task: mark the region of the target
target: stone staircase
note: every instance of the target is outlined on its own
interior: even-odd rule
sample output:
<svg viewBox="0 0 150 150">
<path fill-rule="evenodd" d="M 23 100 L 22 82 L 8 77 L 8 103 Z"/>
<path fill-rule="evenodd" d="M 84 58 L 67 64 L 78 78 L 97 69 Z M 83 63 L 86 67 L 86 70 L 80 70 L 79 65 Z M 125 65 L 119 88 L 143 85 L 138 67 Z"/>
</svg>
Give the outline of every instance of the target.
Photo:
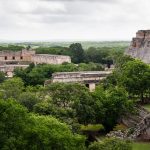
<svg viewBox="0 0 150 150">
<path fill-rule="evenodd" d="M 150 113 L 144 117 L 141 121 L 141 122 L 136 125 L 134 129 L 134 131 L 129 137 L 129 138 L 134 139 L 136 139 L 141 136 L 147 138 L 145 139 L 150 139 L 150 130 L 149 132 L 150 128 Z"/>
<path fill-rule="evenodd" d="M 140 106 L 136 107 L 136 109 L 137 113 L 133 115 L 129 114 L 127 114 L 127 116 L 122 119 L 122 123 L 128 127 L 129 128 L 125 131 L 124 132 L 120 131 L 115 131 L 108 134 L 108 136 L 113 136 L 124 139 L 124 138 L 126 139 L 130 139 L 134 140 L 137 139 L 146 140 L 150 140 L 150 112 L 147 111 L 147 110 Z M 132 128 L 132 133 L 131 131 Z"/>
</svg>

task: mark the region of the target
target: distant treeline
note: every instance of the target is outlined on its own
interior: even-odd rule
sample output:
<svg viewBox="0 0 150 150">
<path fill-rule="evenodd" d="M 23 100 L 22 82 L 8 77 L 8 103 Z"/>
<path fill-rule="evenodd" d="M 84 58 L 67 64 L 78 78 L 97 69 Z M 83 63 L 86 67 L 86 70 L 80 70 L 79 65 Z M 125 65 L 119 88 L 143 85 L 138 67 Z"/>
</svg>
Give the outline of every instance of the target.
<svg viewBox="0 0 150 150">
<path fill-rule="evenodd" d="M 91 47 L 125 47 L 129 46 L 129 43 L 131 42 L 127 41 L 73 41 L 71 42 L 28 42 L 16 43 L 12 43 L 13 46 L 13 44 L 16 45 L 27 46 L 29 45 L 33 47 L 58 47 L 56 46 L 63 47 L 68 47 L 73 43 L 81 43 L 83 48 L 86 49 L 90 48 Z M 9 45 L 6 43 L 1 43 L 1 45 Z"/>
<path fill-rule="evenodd" d="M 23 49 L 24 48 L 26 48 L 24 46 L 12 45 L 2 46 L 1 44 L 0 49 L 0 51 L 5 51 L 6 50 L 11 51 L 9 50 L 14 51 L 19 51 Z"/>
</svg>

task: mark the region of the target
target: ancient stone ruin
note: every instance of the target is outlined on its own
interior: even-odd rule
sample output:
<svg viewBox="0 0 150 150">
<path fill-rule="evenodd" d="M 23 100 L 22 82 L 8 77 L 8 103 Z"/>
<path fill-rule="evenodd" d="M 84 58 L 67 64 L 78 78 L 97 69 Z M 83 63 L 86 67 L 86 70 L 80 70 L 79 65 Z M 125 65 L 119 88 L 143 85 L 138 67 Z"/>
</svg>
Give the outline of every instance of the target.
<svg viewBox="0 0 150 150">
<path fill-rule="evenodd" d="M 125 54 L 128 55 L 129 55 L 134 58 L 137 58 L 148 64 L 150 64 L 150 30 L 140 30 L 136 33 L 136 37 L 132 39 L 132 41 L 130 47 L 126 50 Z"/>
<path fill-rule="evenodd" d="M 57 83 L 55 82 L 62 83 L 80 83 L 84 84 L 88 87 L 91 92 L 93 92 L 95 90 L 96 84 L 97 84 L 102 80 L 106 78 L 106 77 L 112 73 L 112 71 L 83 71 L 81 72 L 61 72 L 55 73 L 52 75 L 52 79 L 51 80 L 47 80 L 45 83 L 45 85 L 47 85 L 51 83 Z"/>
<path fill-rule="evenodd" d="M 121 131 L 122 130 L 117 131 L 113 131 L 106 135 L 109 137 L 115 137 L 123 139 L 138 140 L 146 141 L 150 141 L 150 112 L 149 112 L 142 107 L 141 108 L 140 106 L 136 108 L 136 112 L 138 113 L 134 114 L 128 114 L 128 115 L 123 117 L 121 121 L 127 128 L 127 130 Z"/>
<path fill-rule="evenodd" d="M 18 67 L 23 68 L 24 68 L 28 67 L 30 63 L 39 64 L 61 64 L 65 62 L 71 63 L 71 59 L 70 56 L 57 55 L 41 54 L 36 54 L 34 50 L 30 49 L 31 50 L 24 49 L 22 50 L 17 52 L 11 51 L 1 51 L 0 54 L 0 71 L 2 71 L 6 73 L 8 77 L 12 77 L 13 75 L 13 70 Z"/>
</svg>

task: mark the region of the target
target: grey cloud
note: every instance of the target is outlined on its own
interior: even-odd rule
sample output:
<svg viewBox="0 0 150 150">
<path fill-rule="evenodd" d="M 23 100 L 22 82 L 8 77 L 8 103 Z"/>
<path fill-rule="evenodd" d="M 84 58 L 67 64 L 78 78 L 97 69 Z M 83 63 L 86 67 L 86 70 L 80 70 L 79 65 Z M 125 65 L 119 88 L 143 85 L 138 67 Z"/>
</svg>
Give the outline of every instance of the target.
<svg viewBox="0 0 150 150">
<path fill-rule="evenodd" d="M 72 2 L 73 1 L 87 1 L 91 2 L 95 1 L 102 2 L 114 2 L 119 0 L 40 0 L 43 1 L 62 1 L 60 2 L 68 1 Z"/>
<path fill-rule="evenodd" d="M 43 1 L 50 1 L 48 2 L 54 1 L 52 2 L 56 1 L 55 2 L 57 1 L 62 2 L 89 2 L 94 3 L 92 2 L 106 3 L 115 3 L 120 1 L 118 0 L 40 0 Z"/>
<path fill-rule="evenodd" d="M 142 1 L 144 0 L 12 0 L 0 0 L 0 20 L 2 20 L 0 24 L 0 34 L 2 38 L 15 39 L 39 39 L 49 39 L 49 35 L 51 35 L 51 38 L 58 39 L 80 38 L 81 39 L 126 39 L 130 39 L 132 35 L 136 30 L 150 27 L 150 22 L 147 18 L 149 18 L 150 13 L 149 9 L 150 1 L 148 0 Z M 141 18 L 145 18 L 141 21 Z"/>
</svg>

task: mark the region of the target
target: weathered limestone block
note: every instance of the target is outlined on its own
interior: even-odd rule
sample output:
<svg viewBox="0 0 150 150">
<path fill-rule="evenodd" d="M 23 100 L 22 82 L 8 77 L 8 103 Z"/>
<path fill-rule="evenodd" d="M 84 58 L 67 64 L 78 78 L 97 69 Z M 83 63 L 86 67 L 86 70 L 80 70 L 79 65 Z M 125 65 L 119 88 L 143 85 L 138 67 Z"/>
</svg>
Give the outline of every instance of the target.
<svg viewBox="0 0 150 150">
<path fill-rule="evenodd" d="M 61 72 L 55 73 L 52 75 L 52 79 L 51 80 L 47 80 L 45 83 L 45 85 L 49 85 L 48 84 L 59 82 L 57 83 L 80 83 L 84 84 L 88 87 L 91 92 L 93 92 L 95 90 L 96 84 L 97 84 L 102 80 L 106 78 L 106 77 L 112 73 L 112 71 L 83 71 L 79 72 Z"/>
<path fill-rule="evenodd" d="M 43 64 L 41 63 L 52 64 L 61 64 L 66 62 L 71 63 L 71 58 L 68 56 L 56 55 L 42 54 L 36 54 L 32 56 L 32 60 L 31 61 L 37 64 Z"/>
<path fill-rule="evenodd" d="M 126 55 L 130 55 L 131 57 L 140 59 L 144 62 L 150 64 L 150 30 L 140 30 L 136 33 L 136 37 L 132 39 L 130 46 L 126 51 L 125 53 Z"/>
<path fill-rule="evenodd" d="M 91 83 L 90 82 L 89 87 L 90 92 L 96 91 L 95 90 L 96 86 L 95 83 Z"/>
</svg>

